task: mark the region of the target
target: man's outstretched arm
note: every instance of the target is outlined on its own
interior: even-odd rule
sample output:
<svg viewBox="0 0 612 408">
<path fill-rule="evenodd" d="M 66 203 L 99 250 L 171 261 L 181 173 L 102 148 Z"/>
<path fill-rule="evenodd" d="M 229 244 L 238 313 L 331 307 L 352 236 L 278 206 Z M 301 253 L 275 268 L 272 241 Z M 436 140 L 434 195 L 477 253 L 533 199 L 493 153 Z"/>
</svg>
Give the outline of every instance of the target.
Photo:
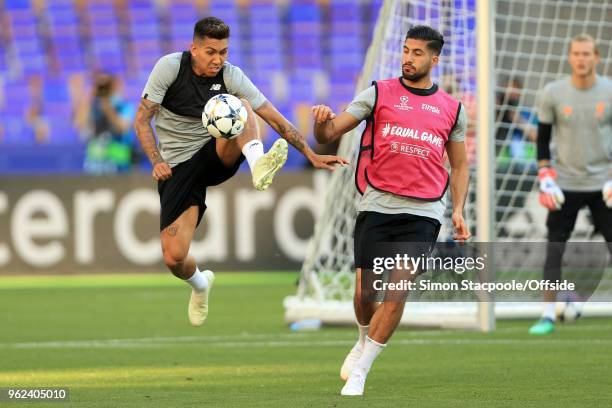
<svg viewBox="0 0 612 408">
<path fill-rule="evenodd" d="M 338 156 L 330 155 L 319 155 L 313 152 L 307 143 L 304 137 L 270 102 L 266 102 L 254 111 L 267 122 L 276 132 L 305 156 L 312 164 L 316 168 L 322 168 L 330 170 L 334 169 L 333 164 L 349 164 L 346 160 Z"/>
</svg>

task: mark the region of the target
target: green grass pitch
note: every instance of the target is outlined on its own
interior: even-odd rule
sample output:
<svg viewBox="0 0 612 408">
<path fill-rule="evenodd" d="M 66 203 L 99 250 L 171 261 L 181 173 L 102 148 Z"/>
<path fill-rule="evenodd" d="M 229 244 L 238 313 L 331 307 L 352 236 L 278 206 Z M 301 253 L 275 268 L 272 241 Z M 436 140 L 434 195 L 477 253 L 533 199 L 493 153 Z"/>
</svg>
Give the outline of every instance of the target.
<svg viewBox="0 0 612 408">
<path fill-rule="evenodd" d="M 295 292 L 296 273 L 220 273 L 211 296 L 211 310 L 208 321 L 201 328 L 190 327 L 186 313 L 189 289 L 168 275 L 136 275 L 0 278 L 0 387 L 70 387 L 69 403 L 30 404 L 26 406 L 125 407 L 426 407 L 612 407 L 612 384 L 610 374 L 612 363 L 612 319 L 584 319 L 572 325 L 559 325 L 557 332 L 547 338 L 532 338 L 525 333 L 531 321 L 499 322 L 497 331 L 491 334 L 463 331 L 398 330 L 371 370 L 364 397 L 340 397 L 339 366 L 357 337 L 355 328 L 326 328 L 318 332 L 290 333 L 283 321 L 282 298 Z M 0 402 L 4 406 L 18 406 L 14 403 Z"/>
</svg>

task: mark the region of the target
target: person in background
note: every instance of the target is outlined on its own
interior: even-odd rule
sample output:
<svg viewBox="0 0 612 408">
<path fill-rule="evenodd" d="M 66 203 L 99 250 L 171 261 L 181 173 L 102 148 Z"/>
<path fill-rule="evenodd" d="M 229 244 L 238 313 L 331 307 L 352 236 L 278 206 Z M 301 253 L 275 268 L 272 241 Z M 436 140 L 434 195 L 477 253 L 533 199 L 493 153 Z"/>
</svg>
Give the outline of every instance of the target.
<svg viewBox="0 0 612 408">
<path fill-rule="evenodd" d="M 532 191 L 537 170 L 536 163 L 536 126 L 532 121 L 533 115 L 531 110 L 522 105 L 523 81 L 521 77 L 513 76 L 502 80 L 501 90 L 496 96 L 496 142 L 495 146 L 496 158 L 496 189 L 497 193 L 496 214 L 496 222 L 500 225 L 498 235 L 504 237 L 509 235 L 503 224 L 515 213 L 523 209 L 528 193 Z M 523 177 L 527 174 L 531 177 Z"/>
<path fill-rule="evenodd" d="M 135 115 L 135 106 L 124 99 L 119 92 L 119 83 L 115 77 L 106 73 L 100 72 L 95 74 L 92 94 L 88 103 L 83 103 L 78 107 L 76 122 L 81 134 L 87 141 L 87 147 L 84 168 L 85 172 L 92 174 L 110 174 L 128 171 L 132 166 L 134 155 L 135 138 L 132 129 L 132 125 Z"/>
</svg>

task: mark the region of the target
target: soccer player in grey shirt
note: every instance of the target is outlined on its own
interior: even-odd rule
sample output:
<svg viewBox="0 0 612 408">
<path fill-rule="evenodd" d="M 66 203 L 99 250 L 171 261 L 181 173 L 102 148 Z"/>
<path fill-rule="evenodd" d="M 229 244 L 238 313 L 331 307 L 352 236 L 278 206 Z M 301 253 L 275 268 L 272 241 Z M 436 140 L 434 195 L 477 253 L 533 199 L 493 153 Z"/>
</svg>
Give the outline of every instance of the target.
<svg viewBox="0 0 612 408">
<path fill-rule="evenodd" d="M 193 326 L 200 326 L 208 315 L 208 298 L 215 276 L 210 270 L 200 271 L 189 251 L 191 240 L 206 208 L 206 187 L 220 184 L 234 175 L 245 158 L 251 169 L 254 187 L 259 190 L 266 189 L 287 158 L 287 141 L 307 158 L 315 168 L 333 169 L 335 164 L 346 164 L 345 160 L 335 156 L 315 154 L 309 147 L 304 138 L 295 128 L 261 93 L 241 70 L 227 62 L 230 29 L 222 20 L 208 16 L 195 24 L 193 41 L 189 51 L 167 55 L 161 58 L 154 67 L 143 92 L 135 123 L 136 133 L 153 167 L 152 175 L 157 180 L 161 206 L 160 235 L 164 262 L 174 275 L 190 284 L 193 288 L 188 309 L 189 320 Z M 210 98 L 223 93 L 229 93 L 241 98 L 249 113 L 245 130 L 233 140 L 212 138 L 202 122 L 202 113 L 205 105 Z M 284 139 L 277 139 L 268 153 L 264 153 L 253 111 L 265 120 Z M 157 142 L 150 122 L 154 117 Z"/>
<path fill-rule="evenodd" d="M 538 133 L 537 150 L 540 186 L 540 203 L 549 210 L 547 224 L 549 244 L 544 269 L 544 280 L 561 281 L 561 263 L 565 244 L 573 231 L 578 211 L 588 205 L 596 228 L 601 232 L 608 243 L 612 241 L 612 80 L 596 75 L 596 67 L 600 60 L 598 49 L 594 39 L 585 33 L 571 39 L 568 60 L 572 72 L 570 77 L 565 77 L 546 85 L 538 97 Z M 544 310 L 541 319 L 529 329 L 529 334 L 544 335 L 554 332 L 556 291 L 544 291 Z M 551 135 L 554 136 L 555 148 L 552 156 L 550 147 Z"/>
</svg>

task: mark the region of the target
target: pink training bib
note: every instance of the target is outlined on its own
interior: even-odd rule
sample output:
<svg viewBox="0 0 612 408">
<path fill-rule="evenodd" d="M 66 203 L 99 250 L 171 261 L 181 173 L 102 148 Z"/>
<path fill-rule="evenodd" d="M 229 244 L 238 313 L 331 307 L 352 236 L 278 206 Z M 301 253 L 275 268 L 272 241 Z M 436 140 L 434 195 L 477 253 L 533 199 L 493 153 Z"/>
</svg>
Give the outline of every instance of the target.
<svg viewBox="0 0 612 408">
<path fill-rule="evenodd" d="M 448 185 L 449 174 L 444 167 L 444 156 L 445 146 L 458 118 L 460 103 L 445 92 L 436 88 L 431 94 L 418 95 L 404 86 L 399 78 L 372 82 L 376 90 L 376 100 L 373 112 L 362 135 L 356 174 L 356 185 L 362 195 L 365 191 L 367 184 L 378 190 L 405 197 L 429 201 L 436 201 L 442 198 Z"/>
</svg>

